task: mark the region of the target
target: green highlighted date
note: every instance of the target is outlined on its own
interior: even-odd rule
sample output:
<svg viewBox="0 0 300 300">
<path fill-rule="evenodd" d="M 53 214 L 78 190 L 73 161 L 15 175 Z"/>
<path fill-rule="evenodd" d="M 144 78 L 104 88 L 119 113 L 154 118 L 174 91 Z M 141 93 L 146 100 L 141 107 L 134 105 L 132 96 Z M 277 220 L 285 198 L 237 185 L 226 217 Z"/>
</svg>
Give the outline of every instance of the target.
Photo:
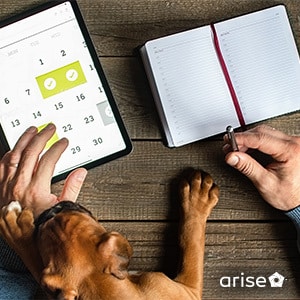
<svg viewBox="0 0 300 300">
<path fill-rule="evenodd" d="M 73 88 L 79 85 L 86 83 L 87 81 L 79 61 L 70 64 L 52 71 L 37 77 L 36 78 L 39 88 L 44 99 L 53 96 L 62 92 Z"/>
</svg>

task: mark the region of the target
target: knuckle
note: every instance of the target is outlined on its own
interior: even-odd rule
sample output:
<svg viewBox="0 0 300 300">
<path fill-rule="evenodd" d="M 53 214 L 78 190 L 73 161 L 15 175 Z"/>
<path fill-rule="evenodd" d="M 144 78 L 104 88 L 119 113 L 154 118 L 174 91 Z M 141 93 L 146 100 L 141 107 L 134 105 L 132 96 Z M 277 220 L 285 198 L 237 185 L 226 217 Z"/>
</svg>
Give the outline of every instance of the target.
<svg viewBox="0 0 300 300">
<path fill-rule="evenodd" d="M 7 162 L 16 162 L 16 164 L 19 160 L 19 156 L 16 152 L 12 151 L 7 152 L 4 156 L 3 155 L 2 161 Z"/>
<path fill-rule="evenodd" d="M 19 160 L 19 155 L 13 151 L 11 151 L 10 154 L 10 158 L 11 162 L 16 162 L 16 164 Z"/>
<path fill-rule="evenodd" d="M 23 195 L 24 189 L 24 185 L 22 181 L 18 180 L 16 181 L 12 184 L 11 191 L 11 195 L 13 200 L 21 200 Z"/>
<path fill-rule="evenodd" d="M 286 141 L 286 147 L 287 153 L 289 153 L 291 157 L 299 157 L 300 155 L 300 137 L 293 137 L 288 141 Z"/>
<path fill-rule="evenodd" d="M 251 163 L 247 162 L 242 162 L 244 163 L 238 163 L 238 165 L 236 166 L 238 170 L 248 177 L 251 177 L 253 173 L 254 169 L 254 167 Z"/>
<path fill-rule="evenodd" d="M 27 146 L 23 152 L 24 157 L 34 157 L 38 155 L 35 150 L 35 148 L 30 145 L 28 147 Z"/>
<path fill-rule="evenodd" d="M 262 124 L 257 126 L 253 129 L 256 131 L 260 133 L 265 131 L 265 129 L 269 128 L 269 126 Z"/>
</svg>

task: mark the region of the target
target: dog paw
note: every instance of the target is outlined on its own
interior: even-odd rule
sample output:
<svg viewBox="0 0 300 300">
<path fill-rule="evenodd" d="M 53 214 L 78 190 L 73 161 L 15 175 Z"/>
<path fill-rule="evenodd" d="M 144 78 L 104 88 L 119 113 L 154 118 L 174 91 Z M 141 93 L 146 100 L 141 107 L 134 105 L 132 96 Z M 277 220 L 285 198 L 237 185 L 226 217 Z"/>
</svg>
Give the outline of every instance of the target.
<svg viewBox="0 0 300 300">
<path fill-rule="evenodd" d="M 8 205 L 3 207 L 1 211 L 0 218 L 0 234 L 15 251 L 21 248 L 27 244 L 31 241 L 34 229 L 34 219 L 32 211 L 28 209 L 23 209 L 18 201 L 13 201 Z"/>
<path fill-rule="evenodd" d="M 183 211 L 185 215 L 194 215 L 195 213 L 202 216 L 208 217 L 218 201 L 219 193 L 219 188 L 214 182 L 212 178 L 208 173 L 201 171 L 192 171 L 189 179 L 184 179 L 181 183 L 180 188 L 180 192 L 182 199 L 182 203 Z"/>
<path fill-rule="evenodd" d="M 4 206 L 4 213 L 7 214 L 9 212 L 14 211 L 18 214 L 19 213 L 21 213 L 22 209 L 22 208 L 19 202 L 17 201 L 13 201 L 11 202 L 10 202 L 8 206 Z"/>
</svg>

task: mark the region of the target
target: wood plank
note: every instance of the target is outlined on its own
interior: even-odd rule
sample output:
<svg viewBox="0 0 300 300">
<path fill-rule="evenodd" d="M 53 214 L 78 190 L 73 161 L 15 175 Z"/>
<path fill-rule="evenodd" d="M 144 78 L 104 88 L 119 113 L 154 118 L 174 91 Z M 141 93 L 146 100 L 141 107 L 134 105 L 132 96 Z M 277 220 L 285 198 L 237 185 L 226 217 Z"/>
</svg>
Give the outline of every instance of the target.
<svg viewBox="0 0 300 300">
<path fill-rule="evenodd" d="M 178 215 L 178 205 L 176 179 L 182 171 L 192 167 L 203 169 L 211 174 L 221 189 L 221 194 L 219 203 L 213 212 L 211 218 L 213 220 L 266 220 L 282 218 L 282 214 L 269 207 L 260 197 L 256 190 L 248 180 L 239 173 L 224 163 L 224 155 L 221 149 L 222 143 L 217 141 L 201 142 L 170 150 L 158 142 L 134 142 L 134 151 L 129 156 L 90 170 L 78 201 L 91 209 L 94 214 L 105 220 L 176 220 Z M 62 182 L 54 184 L 54 190 L 57 194 L 61 188 Z"/>
<path fill-rule="evenodd" d="M 150 88 L 141 62 L 138 58 L 100 58 L 101 62 L 108 81 L 128 131 L 132 139 L 141 139 L 145 138 L 150 139 L 161 139 L 163 135 L 160 130 L 160 124 Z"/>
<path fill-rule="evenodd" d="M 298 41 L 300 36 L 298 16 L 300 15 L 300 9 L 298 0 L 285 0 L 281 1 L 267 0 L 243 1 L 229 0 L 225 1 L 219 0 L 211 0 L 193 1 L 185 0 L 181 1 L 171 0 L 153 0 L 149 1 L 131 0 L 126 0 L 121 2 L 116 0 L 100 0 L 94 1 L 78 0 L 80 5 L 97 50 L 100 55 L 105 56 L 127 56 L 131 55 L 134 48 L 142 44 L 147 40 L 201 26 L 264 8 L 278 4 L 283 3 L 287 6 L 294 31 Z"/>
<path fill-rule="evenodd" d="M 207 228 L 205 259 L 204 299 L 241 299 L 242 294 L 244 299 L 299 299 L 300 293 L 299 285 L 300 273 L 299 253 L 297 252 L 295 239 L 296 235 L 293 226 L 290 222 L 268 223 L 237 223 L 209 222 Z M 133 246 L 134 252 L 130 267 L 131 270 L 162 271 L 171 276 L 175 274 L 177 270 L 178 255 L 177 240 L 177 223 L 167 224 L 163 222 L 107 222 L 102 223 L 108 231 L 115 230 L 125 235 Z M 268 277 L 275 272 L 279 272 L 286 278 L 283 288 L 279 289 L 270 288 L 268 283 L 267 288 L 246 288 L 239 287 L 224 288 L 220 287 L 220 279 L 224 276 L 240 276 L 243 272 L 245 277 L 250 276 L 257 277 L 261 276 Z"/>
<path fill-rule="evenodd" d="M 203 0 L 195 1 L 185 0 L 181 1 L 171 0 L 153 0 L 149 1 L 131 0 L 125 0 L 121 1 L 113 0 L 78 0 L 79 4 L 98 53 L 102 56 L 131 56 L 134 48 L 144 43 L 145 41 L 165 35 L 193 28 L 261 9 L 281 3 L 285 4 L 288 10 L 293 29 L 299 45 L 300 39 L 300 30 L 298 17 L 300 14 L 300 9 L 298 0 L 254 0 L 256 1 L 230 0 L 225 1 L 219 0 Z M 0 19 L 7 18 L 44 2 L 43 0 L 25 0 L 21 1 L 2 0 L 0 3 Z"/>
</svg>

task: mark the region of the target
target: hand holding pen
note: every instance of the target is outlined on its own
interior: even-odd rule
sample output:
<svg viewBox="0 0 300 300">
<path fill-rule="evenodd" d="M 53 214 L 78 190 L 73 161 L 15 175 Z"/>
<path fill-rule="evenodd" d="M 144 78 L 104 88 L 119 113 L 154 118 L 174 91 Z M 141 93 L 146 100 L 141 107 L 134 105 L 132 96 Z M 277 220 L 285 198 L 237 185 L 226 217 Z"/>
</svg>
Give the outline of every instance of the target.
<svg viewBox="0 0 300 300">
<path fill-rule="evenodd" d="M 262 196 L 269 204 L 278 209 L 285 211 L 290 210 L 300 205 L 300 137 L 292 136 L 288 135 L 269 126 L 262 125 L 244 132 L 240 132 L 235 134 L 236 141 L 239 151 L 233 151 L 234 143 L 230 136 L 229 132 L 224 137 L 225 144 L 223 149 L 227 153 L 225 159 L 226 163 L 235 168 L 250 179 L 256 187 Z M 273 158 L 273 162 L 265 167 L 260 164 L 247 153 L 248 149 L 255 149 L 269 155 Z"/>
</svg>

